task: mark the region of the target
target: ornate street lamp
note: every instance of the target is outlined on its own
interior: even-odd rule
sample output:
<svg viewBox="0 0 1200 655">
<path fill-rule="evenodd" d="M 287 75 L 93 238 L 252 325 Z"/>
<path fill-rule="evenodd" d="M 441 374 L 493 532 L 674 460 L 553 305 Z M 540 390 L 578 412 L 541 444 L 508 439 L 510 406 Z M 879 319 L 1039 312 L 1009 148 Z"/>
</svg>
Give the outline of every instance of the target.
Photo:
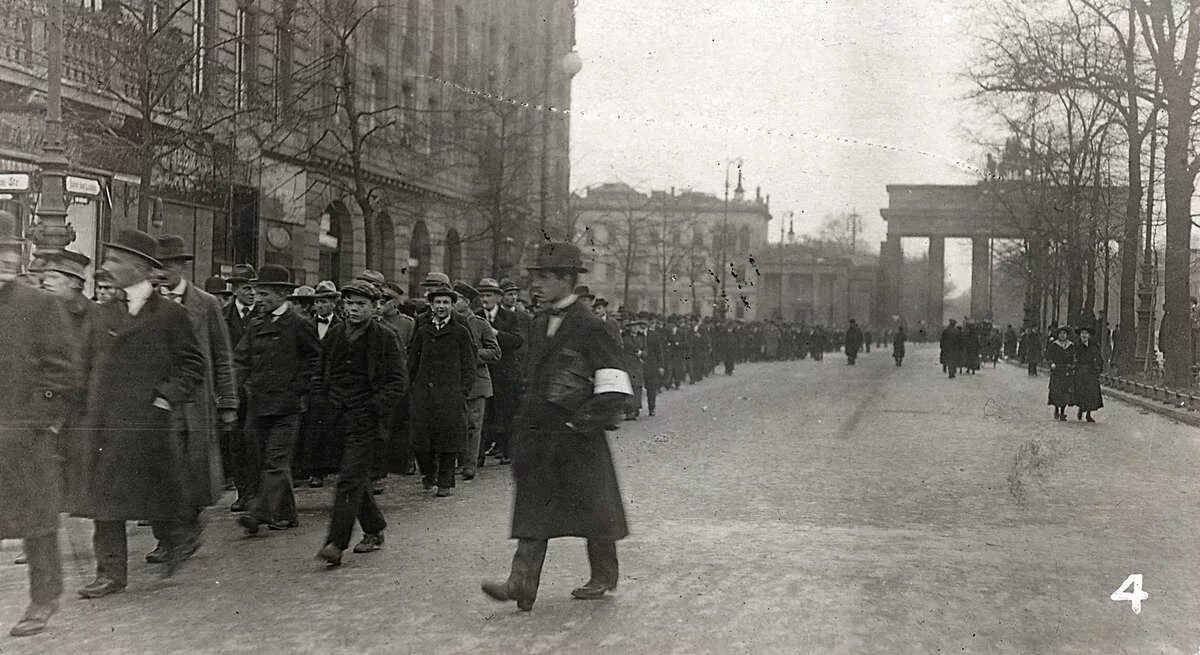
<svg viewBox="0 0 1200 655">
<path fill-rule="evenodd" d="M 63 54 L 63 0 L 51 0 L 48 5 L 47 44 L 47 92 L 43 155 L 40 163 L 40 195 L 36 210 L 38 221 L 29 231 L 29 235 L 39 255 L 64 250 L 75 238 L 75 231 L 67 221 L 68 212 L 66 178 L 69 162 L 67 158 L 62 121 L 61 82 Z"/>
</svg>

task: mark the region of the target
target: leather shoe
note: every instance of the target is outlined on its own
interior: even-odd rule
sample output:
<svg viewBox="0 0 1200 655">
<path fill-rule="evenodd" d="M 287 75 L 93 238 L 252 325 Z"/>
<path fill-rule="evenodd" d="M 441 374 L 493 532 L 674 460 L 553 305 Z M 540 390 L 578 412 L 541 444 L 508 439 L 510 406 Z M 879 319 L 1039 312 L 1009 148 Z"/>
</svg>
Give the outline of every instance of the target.
<svg viewBox="0 0 1200 655">
<path fill-rule="evenodd" d="M 324 561 L 331 567 L 336 567 L 341 565 L 342 561 L 342 550 L 338 548 L 333 543 L 326 543 L 318 552 L 317 559 Z"/>
<path fill-rule="evenodd" d="M 105 577 L 97 577 L 93 582 L 80 589 L 78 593 L 82 598 L 93 599 L 97 599 L 112 594 L 124 591 L 125 585 Z"/>
<path fill-rule="evenodd" d="M 251 536 L 256 535 L 259 531 L 259 521 L 254 517 L 248 514 L 241 514 L 236 519 L 238 524 L 245 529 L 246 535 Z"/>
<path fill-rule="evenodd" d="M 28 563 L 27 554 L 23 551 L 14 559 L 13 564 L 19 565 L 23 565 Z"/>
<path fill-rule="evenodd" d="M 231 512 L 241 512 L 245 511 L 246 505 L 246 501 L 240 497 L 231 504 L 229 508 Z"/>
<path fill-rule="evenodd" d="M 280 531 L 299 527 L 299 524 L 297 520 L 282 520 L 280 521 L 276 521 L 268 524 L 268 529 L 273 530 Z"/>
<path fill-rule="evenodd" d="M 364 534 L 362 540 L 353 547 L 353 552 L 358 554 L 374 552 L 381 549 L 384 544 L 384 534 L 382 532 L 374 534 Z"/>
<path fill-rule="evenodd" d="M 590 580 L 583 586 L 575 589 L 571 592 L 573 597 L 584 600 L 592 600 L 601 598 L 606 592 L 616 588 L 616 584 L 606 584 Z"/>
<path fill-rule="evenodd" d="M 436 493 L 436 497 L 448 497 L 452 495 L 454 490 L 452 487 L 444 487 L 438 486 Z"/>
<path fill-rule="evenodd" d="M 531 611 L 534 601 L 520 593 L 507 582 L 484 581 L 481 585 L 481 589 L 486 595 L 495 600 L 503 602 L 512 601 L 516 601 L 519 609 L 526 612 Z"/>
<path fill-rule="evenodd" d="M 169 551 L 160 541 L 152 551 L 148 552 L 145 556 L 145 562 L 153 564 L 161 564 L 166 563 L 169 559 Z"/>
<path fill-rule="evenodd" d="M 10 635 L 16 637 L 31 636 L 44 631 L 50 618 L 59 608 L 58 601 L 54 600 L 47 604 L 31 604 L 27 609 L 23 617 L 10 631 Z"/>
</svg>

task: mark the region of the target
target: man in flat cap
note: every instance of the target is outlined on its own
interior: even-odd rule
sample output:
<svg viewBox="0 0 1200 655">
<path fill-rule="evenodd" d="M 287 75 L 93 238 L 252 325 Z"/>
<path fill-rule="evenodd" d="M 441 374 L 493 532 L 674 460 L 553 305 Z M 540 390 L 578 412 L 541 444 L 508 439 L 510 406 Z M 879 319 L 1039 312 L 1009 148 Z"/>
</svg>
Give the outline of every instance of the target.
<svg viewBox="0 0 1200 655">
<path fill-rule="evenodd" d="M 549 539 L 569 536 L 586 538 L 591 575 L 587 583 L 571 592 L 578 599 L 595 599 L 616 588 L 619 576 L 615 542 L 628 534 L 625 513 L 605 432 L 632 392 L 629 376 L 621 367 L 625 359 L 617 343 L 572 291 L 584 269 L 579 248 L 567 242 L 548 242 L 539 247 L 536 264 L 529 268 L 543 294 L 544 308 L 531 327 L 526 379 L 529 383 L 524 410 L 517 420 L 513 442 L 513 473 L 516 485 L 511 536 L 519 541 L 507 581 L 482 583 L 483 592 L 495 600 L 516 601 L 520 610 L 532 610 Z"/>
<path fill-rule="evenodd" d="M 466 405 L 475 383 L 476 375 L 475 351 L 470 330 L 465 321 L 452 318 L 452 307 L 457 298 L 457 293 L 448 287 L 431 287 L 426 293 L 431 311 L 419 318 L 412 345 L 409 350 L 408 369 L 412 387 L 409 399 L 410 409 L 409 415 L 413 445 L 423 477 L 423 485 L 426 490 L 435 489 L 438 496 L 450 496 L 455 486 L 455 463 L 466 451 L 468 426 Z"/>
<path fill-rule="evenodd" d="M 237 521 L 249 535 L 255 535 L 263 523 L 275 531 L 298 526 L 291 471 L 293 455 L 302 416 L 307 407 L 307 396 L 318 369 L 321 350 L 315 327 L 292 310 L 287 298 L 295 288 L 289 269 L 275 265 L 264 265 L 255 283 L 257 313 L 251 320 L 241 341 L 235 348 L 234 359 L 247 402 L 247 422 L 245 428 L 250 460 L 258 463 L 257 480 L 246 469 L 240 494 L 249 501 Z"/>
<path fill-rule="evenodd" d="M 55 460 L 59 429 L 80 386 L 80 355 L 63 306 L 44 292 L 19 283 L 16 279 L 24 259 L 24 242 L 14 237 L 17 222 L 11 213 L 0 211 L 0 334 L 5 335 L 0 341 L 0 499 L 0 539 L 23 539 L 30 583 L 30 602 L 22 619 L 11 629 L 12 636 L 29 636 L 44 630 L 52 614 L 57 611 L 63 583 L 61 561 L 58 545 L 59 473 Z M 73 434 L 62 434 L 62 438 L 73 439 Z"/>
<path fill-rule="evenodd" d="M 381 432 L 379 426 L 390 417 L 393 408 L 404 396 L 406 384 L 405 365 L 396 339 L 390 331 L 374 318 L 374 306 L 378 293 L 373 285 L 361 280 L 354 280 L 343 286 L 341 293 L 346 320 L 332 327 L 321 343 L 321 363 L 316 385 L 318 394 L 327 399 L 336 412 L 335 424 L 344 445 L 327 537 L 317 556 L 331 566 L 340 565 L 343 551 L 348 548 L 355 520 L 359 521 L 364 537 L 354 548 L 354 553 L 370 553 L 383 546 L 386 521 L 374 500 L 370 485 L 372 462 L 378 455 Z"/>
<path fill-rule="evenodd" d="M 124 590 L 127 584 L 128 559 L 125 521 L 150 519 L 168 554 L 166 575 L 171 575 L 189 551 L 196 508 L 188 492 L 188 470 L 172 427 L 172 414 L 183 411 L 205 379 L 206 361 L 184 308 L 159 294 L 150 281 L 163 264 L 157 259 L 158 243 L 152 235 L 136 230 L 123 230 L 113 242 L 106 243 L 102 267 L 125 293 L 126 302 L 102 305 L 89 339 L 84 362 L 89 367 L 86 420 L 87 485 L 72 500 L 78 515 L 95 520 L 93 547 L 97 563 L 96 579 L 78 591 L 83 598 L 98 598 Z"/>
<path fill-rule="evenodd" d="M 233 363 L 232 348 L 219 299 L 189 283 L 185 276 L 190 270 L 193 258 L 181 236 L 167 234 L 158 236 L 159 258 L 164 267 L 158 272 L 160 293 L 185 309 L 204 360 L 204 378 L 190 399 L 171 415 L 188 471 L 188 491 L 194 512 L 186 527 L 190 532 L 183 556 L 189 557 L 199 548 L 202 529 L 200 514 L 204 508 L 215 504 L 221 496 L 224 480 L 222 465 L 219 430 L 232 429 L 237 419 L 238 396 Z M 154 550 L 146 555 L 146 561 L 152 563 L 166 563 L 170 556 L 162 535 L 155 534 L 160 541 Z"/>
<path fill-rule="evenodd" d="M 413 457 L 408 420 L 408 408 L 407 397 L 396 403 L 387 428 L 387 435 L 383 456 L 379 457 L 375 474 L 379 481 L 389 473 L 403 475 L 412 473 Z M 403 289 L 396 283 L 386 282 L 380 290 L 378 320 L 387 327 L 396 335 L 401 354 L 407 366 L 408 350 L 411 344 L 416 323 L 414 319 L 401 311 L 404 293 Z"/>
<path fill-rule="evenodd" d="M 494 394 L 489 365 L 501 361 L 502 353 L 495 329 L 484 319 L 472 312 L 472 303 L 478 299 L 479 292 L 466 282 L 459 281 L 454 284 L 454 289 L 458 295 L 453 311 L 465 321 L 471 333 L 473 345 L 476 351 L 475 380 L 467 399 L 468 436 L 466 450 L 460 462 L 463 480 L 470 480 L 475 477 L 477 467 L 484 465 L 481 443 L 484 415 L 487 402 Z"/>
</svg>

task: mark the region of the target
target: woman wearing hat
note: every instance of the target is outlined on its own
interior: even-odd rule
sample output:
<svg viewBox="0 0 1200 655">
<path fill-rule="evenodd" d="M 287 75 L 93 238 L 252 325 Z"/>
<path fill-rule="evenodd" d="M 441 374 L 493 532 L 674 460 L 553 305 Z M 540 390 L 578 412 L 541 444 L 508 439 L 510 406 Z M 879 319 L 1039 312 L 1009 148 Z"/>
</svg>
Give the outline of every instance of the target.
<svg viewBox="0 0 1200 655">
<path fill-rule="evenodd" d="M 1065 408 L 1074 403 L 1075 361 L 1075 345 L 1069 340 L 1070 330 L 1064 326 L 1056 330 L 1047 348 L 1046 355 L 1050 368 L 1048 403 L 1055 407 L 1055 420 L 1066 421 Z"/>
<path fill-rule="evenodd" d="M 1103 407 L 1100 383 L 1100 375 L 1103 370 L 1104 358 L 1099 346 L 1094 339 L 1093 329 L 1087 326 L 1079 328 L 1079 340 L 1076 345 L 1075 362 L 1075 386 L 1074 403 L 1078 407 L 1077 420 L 1085 420 L 1090 423 L 1095 422 L 1090 413 Z"/>
</svg>

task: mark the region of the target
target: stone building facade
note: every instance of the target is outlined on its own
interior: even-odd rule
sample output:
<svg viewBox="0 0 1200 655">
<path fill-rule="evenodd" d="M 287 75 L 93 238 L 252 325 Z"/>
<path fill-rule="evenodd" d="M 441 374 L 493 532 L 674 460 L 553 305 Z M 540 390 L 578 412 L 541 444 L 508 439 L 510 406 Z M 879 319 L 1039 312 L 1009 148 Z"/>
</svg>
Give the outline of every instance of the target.
<svg viewBox="0 0 1200 655">
<path fill-rule="evenodd" d="M 198 280 L 243 262 L 287 265 L 300 281 L 344 280 L 368 266 L 411 285 L 431 269 L 466 278 L 515 272 L 540 231 L 564 233 L 569 192 L 568 125 L 572 77 L 580 67 L 574 51 L 574 4 L 569 0 L 253 0 L 153 0 L 150 22 L 169 21 L 162 44 L 105 41 L 141 19 L 104 0 L 68 0 L 63 99 L 73 174 L 100 182 L 102 193 L 88 204 L 73 204 L 69 218 L 78 236 L 70 248 L 95 257 L 99 243 L 124 227 L 182 234 L 197 254 L 192 277 Z M 0 172 L 36 172 L 45 90 L 45 19 L 36 2 L 29 12 L 13 3 L 0 12 Z M 126 65 L 139 47 L 161 58 L 176 56 L 175 74 L 163 83 L 163 67 L 149 72 Z M 138 113 L 137 86 L 153 77 L 162 101 L 149 108 L 150 128 Z M 0 196 L 0 203 L 29 222 L 36 196 L 25 191 Z M 148 133 L 156 145 L 137 151 L 131 145 Z"/>
</svg>

